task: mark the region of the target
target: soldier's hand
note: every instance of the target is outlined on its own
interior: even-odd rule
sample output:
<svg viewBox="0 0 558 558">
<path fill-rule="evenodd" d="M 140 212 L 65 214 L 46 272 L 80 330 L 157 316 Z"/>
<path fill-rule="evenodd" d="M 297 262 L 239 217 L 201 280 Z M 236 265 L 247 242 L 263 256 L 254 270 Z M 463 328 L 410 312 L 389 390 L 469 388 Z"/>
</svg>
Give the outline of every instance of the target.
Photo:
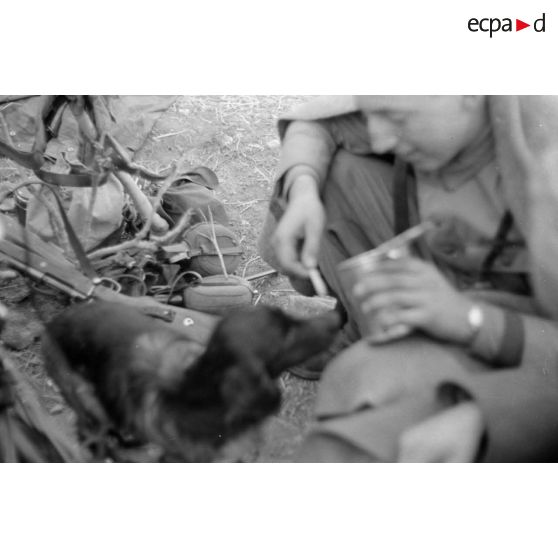
<svg viewBox="0 0 558 558">
<path fill-rule="evenodd" d="M 437 338 L 460 344 L 467 344 L 471 338 L 471 327 L 468 321 L 468 313 L 472 304 L 471 300 L 454 288 L 433 264 L 412 257 L 378 262 L 377 269 L 361 280 L 355 287 L 355 295 L 365 314 L 371 313 L 382 328 L 388 331 L 396 327 L 404 327 L 410 330 L 419 329 Z"/>
<path fill-rule="evenodd" d="M 318 254 L 326 220 L 324 207 L 320 199 L 317 186 L 313 178 L 309 176 L 303 175 L 298 178 L 289 191 L 289 202 L 287 208 L 272 237 L 271 242 L 283 271 L 302 277 L 308 277 L 308 269 L 317 267 Z"/>
</svg>

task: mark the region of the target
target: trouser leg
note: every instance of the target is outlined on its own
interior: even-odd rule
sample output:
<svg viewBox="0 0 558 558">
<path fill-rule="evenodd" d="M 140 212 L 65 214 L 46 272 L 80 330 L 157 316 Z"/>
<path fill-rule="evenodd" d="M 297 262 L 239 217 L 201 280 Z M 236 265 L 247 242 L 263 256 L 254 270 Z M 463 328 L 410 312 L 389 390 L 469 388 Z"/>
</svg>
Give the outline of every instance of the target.
<svg viewBox="0 0 558 558">
<path fill-rule="evenodd" d="M 326 370 L 319 389 L 316 410 L 317 421 L 302 446 L 298 460 L 308 462 L 393 461 L 397 459 L 399 438 L 406 429 L 446 408 L 447 404 L 436 396 L 436 386 L 443 381 L 459 381 L 467 377 L 469 363 L 472 370 L 478 366 L 458 350 L 449 350 L 421 335 L 414 335 L 408 338 L 387 345 L 371 346 L 364 341 L 351 346 L 330 363 Z"/>
<path fill-rule="evenodd" d="M 523 369 L 495 370 L 488 374 L 471 376 L 464 385 L 470 391 L 481 410 L 487 427 L 487 450 L 483 459 L 489 462 L 520 462 L 547 461 L 556 462 L 558 458 L 558 383 L 555 378 L 543 373 L 541 369 Z"/>
<path fill-rule="evenodd" d="M 356 156 L 341 150 L 336 156 L 323 192 L 323 201 L 326 209 L 327 221 L 321 248 L 319 263 L 320 270 L 330 289 L 346 310 L 348 315 L 346 330 L 351 340 L 356 340 L 362 336 L 354 319 L 355 313 L 350 301 L 341 287 L 337 272 L 337 266 L 346 259 L 376 247 L 393 236 L 393 209 L 392 186 L 393 167 L 384 161 L 371 157 Z"/>
<path fill-rule="evenodd" d="M 397 462 L 400 436 L 410 427 L 434 415 L 444 408 L 444 404 L 437 400 L 433 391 L 426 389 L 411 395 L 403 396 L 395 401 L 377 408 L 365 408 L 352 414 L 316 423 L 304 441 L 297 456 L 298 462 Z"/>
<path fill-rule="evenodd" d="M 345 447 L 356 447 L 358 451 L 369 455 L 371 460 L 391 461 L 396 459 L 399 438 L 406 429 L 440 412 L 448 405 L 437 397 L 437 388 L 441 383 L 452 382 L 468 391 L 480 409 L 487 428 L 487 448 L 482 460 L 493 462 L 555 461 L 558 457 L 558 378 L 553 374 L 545 373 L 543 363 L 531 363 L 521 368 L 507 369 L 494 369 L 469 356 L 466 352 L 456 347 L 431 340 L 424 336 L 416 335 L 385 346 L 369 347 L 362 341 L 343 352 L 327 367 L 319 389 L 316 407 L 317 423 L 308 438 L 310 450 L 302 449 L 301 456 L 310 461 L 320 455 L 320 459 L 326 461 L 324 446 L 318 447 L 320 440 L 326 438 L 340 440 Z M 337 460 L 340 452 L 332 451 L 332 459 Z"/>
<path fill-rule="evenodd" d="M 473 377 L 467 384 L 476 404 L 480 407 L 486 426 L 486 449 L 481 456 L 481 460 L 487 462 L 556 462 L 558 458 L 558 387 L 535 382 L 526 377 L 524 372 L 518 370 Z M 392 462 L 397 461 L 400 437 L 408 429 L 444 410 L 445 406 L 435 398 L 435 390 L 431 389 L 405 396 L 393 402 L 319 423 L 310 431 L 301 448 L 297 460 L 303 462 Z"/>
<path fill-rule="evenodd" d="M 339 263 L 352 256 L 373 248 L 393 236 L 393 207 L 392 190 L 393 166 L 382 159 L 368 156 L 356 156 L 344 150 L 339 150 L 333 160 L 329 174 L 322 190 L 322 199 L 326 212 L 327 221 L 318 261 L 320 270 L 332 293 L 346 309 L 350 308 L 349 302 L 341 290 L 337 275 L 336 268 Z M 280 212 L 275 210 L 275 215 L 269 214 L 265 223 L 259 244 L 260 253 L 263 259 L 279 270 L 281 269 L 269 245 L 269 241 L 275 229 Z M 311 289 L 306 281 L 290 279 L 294 287 L 304 294 L 313 294 Z M 354 321 L 351 317 L 349 321 L 353 339 L 360 337 Z"/>
</svg>

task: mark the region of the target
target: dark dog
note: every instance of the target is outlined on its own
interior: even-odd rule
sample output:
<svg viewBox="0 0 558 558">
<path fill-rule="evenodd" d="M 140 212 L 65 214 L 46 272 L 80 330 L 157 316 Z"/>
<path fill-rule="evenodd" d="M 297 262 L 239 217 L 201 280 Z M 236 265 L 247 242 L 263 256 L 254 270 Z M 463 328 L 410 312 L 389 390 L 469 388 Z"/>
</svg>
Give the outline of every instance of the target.
<svg viewBox="0 0 558 558">
<path fill-rule="evenodd" d="M 281 393 L 276 381 L 282 371 L 309 358 L 329 346 L 340 324 L 335 311 L 307 319 L 296 319 L 275 308 L 259 306 L 234 311 L 220 322 L 205 348 L 187 339 L 166 325 L 124 305 L 97 302 L 71 308 L 48 324 L 43 339 L 43 349 L 48 370 L 77 414 L 82 431 L 107 434 L 103 425 L 112 424 L 120 432 L 125 432 L 144 443 L 151 442 L 162 448 L 165 460 L 186 461 L 208 461 L 213 459 L 221 446 L 279 409 Z"/>
</svg>

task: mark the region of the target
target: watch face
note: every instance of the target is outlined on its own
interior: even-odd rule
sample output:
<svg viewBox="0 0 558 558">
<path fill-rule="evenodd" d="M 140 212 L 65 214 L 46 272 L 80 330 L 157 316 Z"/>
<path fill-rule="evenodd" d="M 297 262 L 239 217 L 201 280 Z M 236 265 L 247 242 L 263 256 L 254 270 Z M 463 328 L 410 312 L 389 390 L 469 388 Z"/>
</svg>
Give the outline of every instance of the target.
<svg viewBox="0 0 558 558">
<path fill-rule="evenodd" d="M 482 311 L 480 307 L 475 305 L 469 310 L 468 317 L 468 321 L 471 326 L 475 331 L 479 329 L 482 325 L 484 317 Z"/>
</svg>

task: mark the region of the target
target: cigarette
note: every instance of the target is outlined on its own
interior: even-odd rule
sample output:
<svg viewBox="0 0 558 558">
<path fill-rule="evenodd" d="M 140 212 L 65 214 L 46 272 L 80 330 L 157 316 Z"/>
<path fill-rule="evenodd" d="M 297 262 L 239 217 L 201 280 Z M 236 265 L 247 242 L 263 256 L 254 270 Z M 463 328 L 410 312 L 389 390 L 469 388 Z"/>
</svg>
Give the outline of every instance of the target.
<svg viewBox="0 0 558 558">
<path fill-rule="evenodd" d="M 318 296 L 324 297 L 328 295 L 328 290 L 324 281 L 318 270 L 316 268 L 308 269 L 310 279 L 312 283 L 314 290 Z"/>
</svg>

